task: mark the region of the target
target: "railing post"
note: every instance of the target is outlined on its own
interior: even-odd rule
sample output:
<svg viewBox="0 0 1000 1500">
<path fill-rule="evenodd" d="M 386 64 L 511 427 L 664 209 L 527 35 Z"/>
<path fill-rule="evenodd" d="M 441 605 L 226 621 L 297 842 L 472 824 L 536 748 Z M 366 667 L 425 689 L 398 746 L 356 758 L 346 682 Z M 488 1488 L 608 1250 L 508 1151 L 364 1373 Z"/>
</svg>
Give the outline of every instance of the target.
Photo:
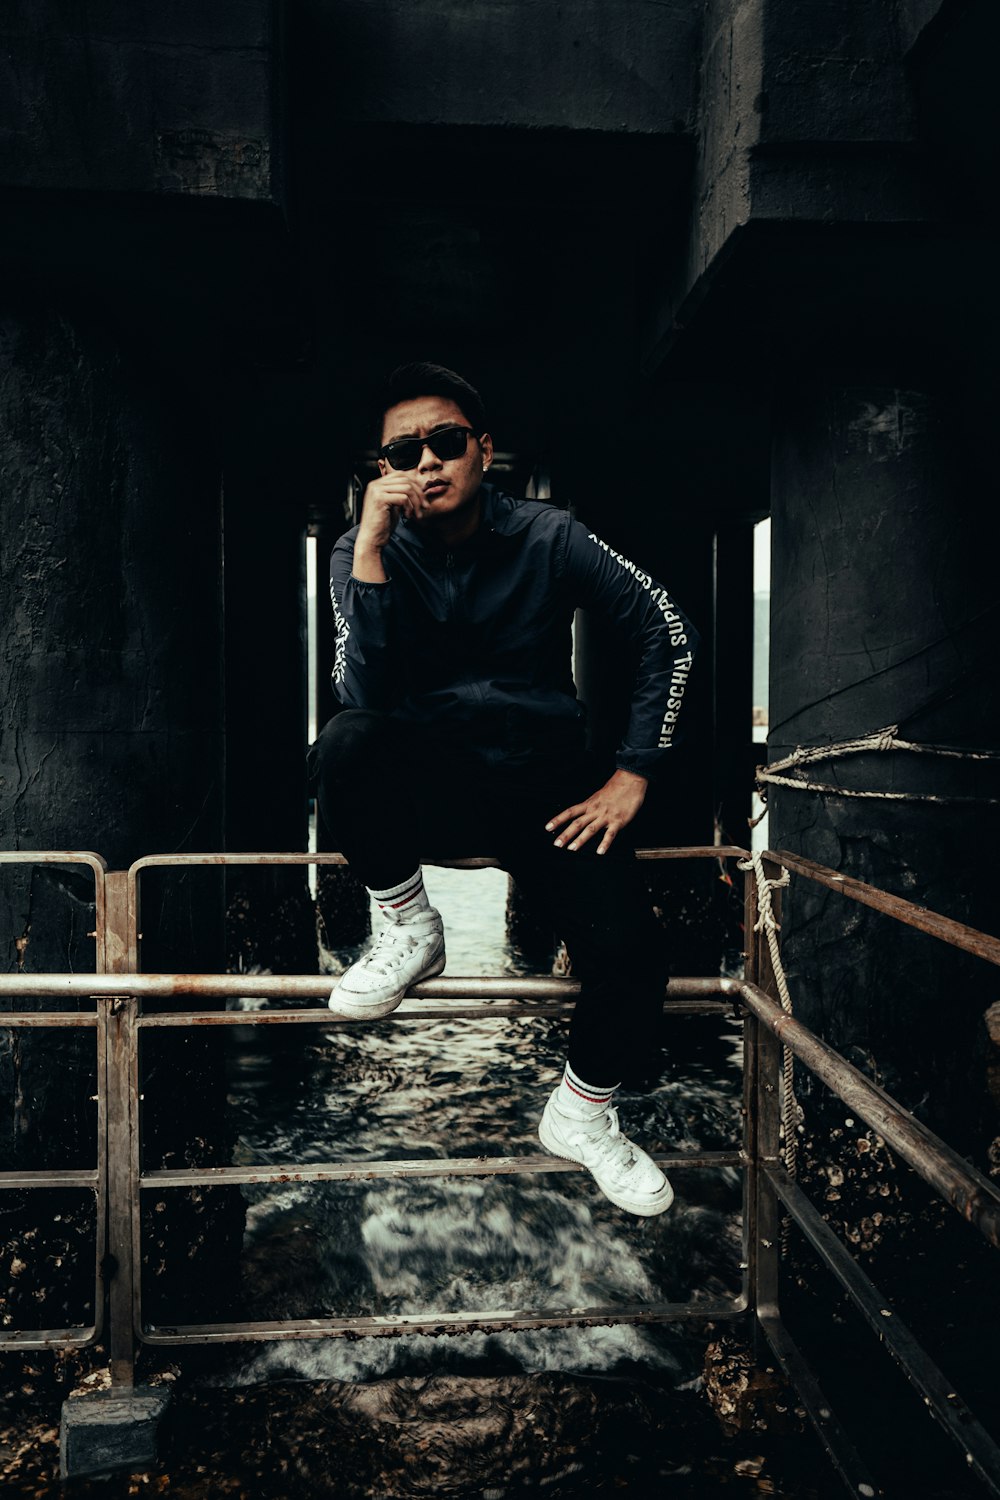
<svg viewBox="0 0 1000 1500">
<path fill-rule="evenodd" d="M 106 1045 L 107 1115 L 107 1194 L 108 1338 L 112 1386 L 132 1388 L 134 1381 L 133 1278 L 133 1219 L 137 1209 L 133 1167 L 137 1103 L 134 1094 L 133 1052 L 135 1047 L 137 1002 L 134 996 L 102 997 Z M 105 954 L 108 973 L 127 973 L 129 969 L 129 921 L 126 871 L 113 871 L 106 876 L 107 913 Z"/>
<path fill-rule="evenodd" d="M 134 914 L 129 911 L 128 872 L 118 871 L 106 874 L 104 963 L 106 974 L 121 974 L 124 994 L 97 997 L 105 1097 L 106 1247 L 102 1268 L 107 1294 L 106 1331 L 112 1390 L 66 1398 L 60 1424 L 60 1473 L 65 1480 L 122 1469 L 146 1469 L 156 1461 L 158 1428 L 170 1396 L 166 1389 L 135 1386 L 135 1268 L 138 1251 L 138 1133 L 137 996 L 128 994 L 129 976 L 135 972 Z"/>
<path fill-rule="evenodd" d="M 756 1028 L 755 1067 L 756 1104 L 754 1246 L 751 1261 L 751 1288 L 752 1304 L 758 1316 L 779 1316 L 780 1211 L 777 1197 L 760 1165 L 781 1166 L 781 1097 L 782 1051 L 780 1043 L 768 1027 L 758 1024 Z M 748 947 L 753 954 L 753 966 L 757 985 L 772 998 L 777 998 L 777 989 L 766 934 L 760 931 L 748 933 Z M 770 860 L 763 860 L 764 875 L 768 880 L 780 877 L 780 867 Z M 780 890 L 771 891 L 772 912 L 780 922 Z M 754 923 L 757 919 L 756 883 L 751 870 L 747 879 L 754 887 Z"/>
<path fill-rule="evenodd" d="M 756 1016 L 747 1008 L 743 1006 L 743 1082 L 742 1097 L 743 1153 L 744 1157 L 742 1255 L 744 1286 L 752 1314 L 756 1319 L 757 1259 L 757 1198 L 759 1171 L 758 1117 L 758 1069 L 760 1026 Z M 748 867 L 744 873 L 744 978 L 751 983 L 757 983 L 757 936 L 754 930 L 758 913 L 757 889 L 753 869 Z"/>
</svg>

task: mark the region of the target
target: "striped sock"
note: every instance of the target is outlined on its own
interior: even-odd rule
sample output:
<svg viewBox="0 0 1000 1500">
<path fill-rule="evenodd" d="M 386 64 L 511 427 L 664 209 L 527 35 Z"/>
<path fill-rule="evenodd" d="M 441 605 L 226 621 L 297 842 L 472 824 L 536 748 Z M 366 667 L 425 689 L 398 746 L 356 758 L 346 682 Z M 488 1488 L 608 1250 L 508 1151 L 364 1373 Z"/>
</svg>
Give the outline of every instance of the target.
<svg viewBox="0 0 1000 1500">
<path fill-rule="evenodd" d="M 430 904 L 424 885 L 421 869 L 418 865 L 416 872 L 398 885 L 382 890 L 369 888 L 370 895 L 375 899 L 382 914 L 387 920 L 397 924 L 406 924 L 415 916 L 430 909 Z"/>
<path fill-rule="evenodd" d="M 555 1102 L 556 1108 L 564 1114 L 580 1119 L 595 1119 L 603 1114 L 610 1104 L 617 1084 L 597 1086 L 583 1082 L 573 1071 L 567 1061 L 563 1076 L 559 1085 Z"/>
</svg>

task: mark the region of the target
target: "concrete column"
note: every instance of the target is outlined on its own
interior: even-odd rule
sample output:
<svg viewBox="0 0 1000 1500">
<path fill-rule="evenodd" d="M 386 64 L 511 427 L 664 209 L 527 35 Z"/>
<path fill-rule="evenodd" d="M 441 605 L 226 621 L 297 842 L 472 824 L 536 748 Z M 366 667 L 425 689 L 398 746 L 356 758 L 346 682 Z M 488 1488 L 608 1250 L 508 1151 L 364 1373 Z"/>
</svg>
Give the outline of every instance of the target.
<svg viewBox="0 0 1000 1500">
<path fill-rule="evenodd" d="M 218 464 L 199 438 L 205 423 L 147 362 L 126 356 L 105 330 L 46 309 L 28 308 L 0 316 L 0 510 L 0 704 L 0 845 L 6 849 L 93 849 L 121 869 L 144 853 L 222 848 L 224 741 L 222 642 L 221 493 Z M 96 1118 L 93 1035 L 0 1032 L 1 1162 L 4 1167 L 67 1166 L 93 1161 Z M 0 871 L 0 921 L 4 968 L 40 971 L 94 968 L 92 882 L 54 866 Z M 15 1323 L 65 1324 L 80 1312 L 63 1304 L 68 1275 L 86 1288 L 90 1212 L 85 1195 L 43 1192 L 2 1204 L 12 1245 L 27 1225 L 39 1225 L 16 1280 L 0 1288 Z M 145 966 L 222 964 L 222 881 L 209 875 L 171 880 L 169 901 L 160 905 L 165 885 L 151 882 L 144 900 Z M 213 1106 L 201 1041 L 183 1036 L 157 1053 L 162 1120 L 150 1099 L 151 1134 L 178 1152 L 191 1131 L 204 1133 Z M 186 1091 L 185 1118 L 178 1123 L 175 1103 L 194 1071 L 202 1086 Z"/>
<path fill-rule="evenodd" d="M 221 847 L 224 762 L 220 477 L 217 462 L 198 440 L 205 424 L 154 371 L 124 356 L 106 333 L 48 311 L 32 310 L 0 321 L 0 391 L 4 477 L 0 541 L 3 580 L 0 759 L 0 838 L 5 848 L 90 848 L 121 869 L 143 853 Z M 26 937 L 19 959 L 28 969 L 93 966 L 93 948 L 80 917 L 32 921 L 32 905 L 54 886 L 62 893 L 54 902 L 66 913 L 81 896 L 76 883 L 42 873 L 7 882 L 3 929 L 9 967 L 15 961 L 13 938 Z M 172 899 L 170 916 L 148 922 L 147 942 L 157 955 L 191 956 L 215 942 L 217 915 L 205 890 L 193 880 Z M 143 916 L 158 917 L 152 885 Z"/>
<path fill-rule="evenodd" d="M 770 761 L 797 746 L 835 743 L 897 722 L 907 740 L 972 747 L 999 743 L 1000 705 L 996 691 L 996 564 L 977 519 L 986 445 L 971 405 L 958 394 L 818 383 L 791 391 L 777 402 L 773 473 Z M 800 881 L 786 900 L 782 947 L 799 1017 L 957 1143 L 975 1142 L 993 1130 L 985 1100 L 982 1016 L 997 987 L 989 967 L 838 896 Z M 864 800 L 774 788 L 771 792 L 770 841 L 974 926 L 995 930 L 997 810 L 979 802 L 938 805 L 912 800 Z M 814 767 L 815 778 L 849 788 L 970 797 L 998 796 L 1000 776 L 958 761 L 884 752 Z"/>
</svg>

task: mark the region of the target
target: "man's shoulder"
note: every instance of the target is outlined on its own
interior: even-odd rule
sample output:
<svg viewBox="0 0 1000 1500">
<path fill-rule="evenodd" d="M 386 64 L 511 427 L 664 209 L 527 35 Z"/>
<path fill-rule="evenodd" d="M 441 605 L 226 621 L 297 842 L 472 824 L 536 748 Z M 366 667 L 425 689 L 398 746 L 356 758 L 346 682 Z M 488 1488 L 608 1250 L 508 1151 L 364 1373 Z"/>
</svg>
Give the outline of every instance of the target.
<svg viewBox="0 0 1000 1500">
<path fill-rule="evenodd" d="M 334 542 L 330 555 L 330 568 L 331 574 L 343 568 L 349 576 L 353 562 L 354 543 L 359 529 L 358 525 L 354 525 Z"/>
<path fill-rule="evenodd" d="M 499 535 L 515 536 L 523 534 L 529 535 L 534 542 L 563 535 L 570 522 L 569 514 L 548 502 L 516 498 L 500 491 L 494 491 L 489 500 L 488 517 L 491 528 Z"/>
</svg>

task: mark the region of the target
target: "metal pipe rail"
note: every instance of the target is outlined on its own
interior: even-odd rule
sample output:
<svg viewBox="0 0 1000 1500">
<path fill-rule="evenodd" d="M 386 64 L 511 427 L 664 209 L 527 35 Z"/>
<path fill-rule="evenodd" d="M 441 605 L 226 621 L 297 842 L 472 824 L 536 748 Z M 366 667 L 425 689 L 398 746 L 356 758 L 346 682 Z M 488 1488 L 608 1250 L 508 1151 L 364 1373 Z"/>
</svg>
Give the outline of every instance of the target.
<svg viewBox="0 0 1000 1500">
<path fill-rule="evenodd" d="M 980 1479 L 994 1492 L 998 1482 L 1000 1453 L 992 1439 L 958 1395 L 953 1384 L 927 1354 L 896 1311 L 857 1264 L 806 1195 L 782 1168 L 765 1165 L 763 1169 L 770 1185 L 825 1266 L 830 1271 L 952 1441 L 966 1454 L 966 1461 Z M 758 1318 L 779 1321 L 777 1307 L 758 1307 Z"/>
<path fill-rule="evenodd" d="M 995 965 L 1000 965 L 1000 939 L 858 880 L 831 870 L 805 858 L 784 850 L 767 856 L 789 870 L 914 928 Z"/>
<path fill-rule="evenodd" d="M 286 1181 L 347 1181 L 373 1178 L 580 1172 L 578 1165 L 541 1155 L 143 1170 L 140 1158 L 139 1052 L 142 1033 L 166 1028 L 293 1025 L 334 1029 L 354 1025 L 317 1008 L 243 1012 L 176 1009 L 143 1016 L 141 1000 L 266 997 L 307 1005 L 326 996 L 329 980 L 315 975 L 256 976 L 140 973 L 140 875 L 146 868 L 194 865 L 342 864 L 339 854 L 149 856 L 125 871 L 108 872 L 96 854 L 0 854 L 0 862 L 83 862 L 95 870 L 96 975 L 0 974 L 0 1002 L 4 996 L 95 1004 L 91 1011 L 0 1012 L 0 1028 L 95 1027 L 98 1044 L 100 1134 L 97 1172 L 14 1172 L 0 1174 L 0 1187 L 88 1186 L 106 1209 L 106 1234 L 99 1211 L 99 1264 L 106 1244 L 119 1264 L 109 1287 L 108 1325 L 113 1380 L 131 1384 L 136 1341 L 157 1344 L 472 1331 L 735 1317 L 748 1310 L 802 1400 L 841 1479 L 854 1495 L 876 1495 L 876 1486 L 780 1317 L 780 1219 L 785 1211 L 860 1311 L 991 1494 L 1000 1497 L 1000 1449 L 961 1403 L 952 1384 L 932 1362 L 781 1164 L 781 1050 L 787 1047 L 935 1191 L 995 1246 L 1000 1245 L 1000 1190 L 911 1114 L 779 1005 L 767 942 L 755 929 L 759 909 L 754 874 L 746 876 L 744 908 L 746 943 L 744 980 L 706 977 L 671 980 L 663 1008 L 669 1017 L 735 1014 L 744 1024 L 743 1138 L 738 1150 L 663 1155 L 664 1167 L 743 1168 L 743 1275 L 740 1293 L 731 1299 L 604 1308 L 504 1309 L 487 1312 L 144 1327 L 141 1304 L 138 1200 L 142 1191 Z M 565 1015 L 580 987 L 574 979 L 448 976 L 416 985 L 389 1022 Z M 764 856 L 770 877 L 784 868 L 966 952 L 1000 965 L 1000 940 L 795 855 L 781 852 Z M 101 1334 L 99 1295 L 95 1325 L 87 1329 L 4 1332 L 0 1347 L 36 1348 L 92 1342 Z M 746 854 L 736 846 L 637 850 L 643 859 L 726 858 Z M 442 863 L 477 869 L 497 863 L 486 857 Z M 771 900 L 780 919 L 780 891 Z"/>
<path fill-rule="evenodd" d="M 1000 1190 L 877 1086 L 785 1012 L 753 983 L 729 981 L 740 993 L 744 1004 L 777 1040 L 788 1046 L 852 1111 L 873 1127 L 934 1191 L 980 1231 L 994 1245 L 1000 1244 Z M 890 1304 L 855 1261 L 803 1191 L 780 1165 L 775 1154 L 761 1156 L 758 1166 L 766 1192 L 780 1200 L 821 1261 L 835 1277 L 948 1436 L 964 1451 L 968 1464 L 992 1494 L 1000 1495 L 1000 1449 L 957 1394 L 955 1385 L 930 1358 Z M 856 1495 L 859 1482 L 853 1475 L 857 1461 L 850 1449 L 842 1456 L 834 1450 L 845 1442 L 842 1431 L 830 1450 L 830 1411 L 821 1391 L 812 1405 L 805 1395 L 812 1372 L 802 1381 L 804 1362 L 783 1328 L 777 1296 L 773 1302 L 756 1300 L 756 1317 L 776 1357 L 799 1390 L 840 1474 Z"/>
<path fill-rule="evenodd" d="M 993 1244 L 997 1244 L 1000 1191 L 898 1102 L 781 1007 L 766 934 L 754 931 L 758 913 L 755 878 L 747 872 L 745 911 L 747 950 L 746 979 L 721 981 L 724 994 L 738 991 L 744 1010 L 745 1099 L 752 1118 L 749 1132 L 749 1171 L 753 1179 L 749 1224 L 751 1301 L 756 1325 L 801 1400 L 842 1484 L 853 1495 L 875 1496 L 879 1491 L 780 1315 L 780 1243 L 782 1206 L 854 1303 L 990 1495 L 1000 1497 L 1000 1448 L 969 1412 L 955 1386 L 931 1360 L 782 1165 L 780 1103 L 782 1049 L 786 1045 L 851 1111 L 867 1122 L 922 1179 Z M 954 946 L 992 961 L 997 940 L 870 886 L 791 855 L 768 853 L 764 858 L 765 876 L 775 880 L 783 866 Z M 772 906 L 780 927 L 782 891 L 771 891 Z"/>
<path fill-rule="evenodd" d="M 196 854 L 143 857 L 125 871 L 105 872 L 97 934 L 100 958 L 97 974 L 50 975 L 21 973 L 0 976 L 0 997 L 96 1004 L 96 1013 L 9 1011 L 0 1016 L 0 1025 L 22 1030 L 92 1023 L 108 1036 L 113 1105 L 106 1122 L 109 1145 L 107 1220 L 118 1267 L 110 1286 L 113 1376 L 119 1384 L 131 1382 L 135 1341 L 176 1342 L 208 1337 L 206 1330 L 146 1330 L 142 1316 L 138 1200 L 142 1190 L 299 1179 L 332 1181 L 374 1177 L 583 1171 L 577 1164 L 543 1156 L 422 1162 L 311 1163 L 272 1168 L 187 1169 L 180 1174 L 141 1172 L 139 1050 L 142 1031 L 159 1028 L 294 1025 L 334 1030 L 358 1023 L 334 1018 L 323 1008 L 244 1012 L 175 1010 L 142 1016 L 141 1000 L 266 997 L 300 1004 L 327 998 L 329 979 L 315 975 L 258 976 L 141 973 L 141 874 L 148 869 L 198 866 L 343 865 L 341 854 L 277 854 Z M 502 977 L 442 978 L 417 985 L 389 1021 L 397 1022 L 486 1017 L 565 1016 L 580 988 L 574 979 Z M 662 1304 L 631 1311 L 618 1307 L 469 1315 L 389 1320 L 301 1319 L 299 1325 L 218 1325 L 211 1338 L 315 1337 L 361 1330 L 388 1332 L 424 1327 L 541 1327 L 586 1322 L 653 1321 L 690 1314 L 677 1304 Z M 719 995 L 717 979 L 672 980 L 668 1003 L 670 1016 L 706 1016 L 734 1010 Z M 732 1168 L 745 1164 L 742 1151 L 682 1153 L 664 1159 L 671 1167 Z M 696 1303 L 689 1312 L 700 1319 L 740 1316 L 747 1306 L 745 1273 L 738 1296 Z M 746 852 L 736 846 L 640 851 L 640 858 L 721 858 Z M 0 1186 L 25 1187 L 55 1180 L 45 1174 L 12 1173 L 0 1178 Z M 493 858 L 431 862 L 472 869 L 497 865 Z M 59 863 L 62 855 L 8 855 L 9 861 Z M 35 1341 L 40 1348 L 59 1338 L 60 1330 L 41 1330 Z"/>
<path fill-rule="evenodd" d="M 141 1307 L 138 1195 L 142 1190 L 258 1182 L 368 1180 L 375 1178 L 583 1171 L 577 1164 L 538 1155 L 510 1158 L 314 1164 L 276 1168 L 219 1168 L 141 1173 L 139 1158 L 138 1038 L 140 1030 L 207 1025 L 304 1025 L 328 1030 L 354 1024 L 331 1017 L 326 1010 L 138 1014 L 137 995 L 247 995 L 247 976 L 183 976 L 179 991 L 169 975 L 0 975 L 0 995 L 95 997 L 97 1012 L 0 1012 L 0 1027 L 18 1030 L 74 1027 L 97 1030 L 98 1038 L 99 1161 L 96 1171 L 24 1170 L 0 1173 L 0 1189 L 86 1186 L 96 1190 L 98 1201 L 94 1324 L 81 1329 L 5 1330 L 0 1346 L 24 1351 L 93 1344 L 103 1332 L 105 1246 L 109 1239 L 117 1266 L 110 1285 L 112 1308 L 112 1366 L 117 1385 L 132 1384 L 135 1339 L 158 1344 L 272 1339 L 523 1328 L 736 1317 L 747 1308 L 745 1277 L 740 1296 L 687 1306 L 673 1303 L 546 1312 L 537 1310 L 390 1318 L 338 1318 L 146 1330 Z M 569 979 L 485 979 L 428 981 L 389 1019 L 402 1021 L 436 1017 L 566 1015 L 579 985 Z M 717 980 L 674 981 L 673 992 L 698 997 L 668 1001 L 672 1015 L 702 1015 L 732 1012 L 732 1004 L 703 997 L 718 990 Z M 741 1152 L 681 1153 L 663 1158 L 665 1166 L 711 1168 L 742 1166 Z M 326 996 L 330 981 L 314 976 L 286 976 L 303 997 Z M 482 996 L 520 997 L 514 1006 L 482 1000 L 475 1008 L 462 1007 L 459 996 L 469 987 Z M 273 977 L 254 976 L 256 994 L 274 993 Z M 429 993 L 451 1001 L 435 1008 L 419 998 Z M 128 1295 L 128 1312 L 119 1304 Z"/>
<path fill-rule="evenodd" d="M 92 998 L 134 995 L 140 998 L 249 998 L 309 1001 L 327 1000 L 331 980 L 325 975 L 143 974 L 125 976 L 74 974 L 0 974 L 0 998 L 6 995 L 28 998 Z M 439 1013 L 455 1015 L 454 1003 L 463 1000 L 482 1001 L 481 1014 L 496 1014 L 496 1002 L 549 1003 L 553 1013 L 565 1012 L 579 994 L 580 982 L 571 978 L 504 976 L 443 976 L 413 985 L 402 1005 L 432 1001 L 449 1002 Z M 719 981 L 713 978 L 673 978 L 666 988 L 673 1012 L 686 1000 L 685 1010 L 695 1013 L 726 1010 L 726 1003 L 708 998 L 719 993 Z M 282 1013 L 220 1012 L 193 1013 L 172 1012 L 142 1018 L 142 1025 L 229 1024 L 273 1024 L 280 1020 Z M 77 1016 L 62 1012 L 47 1012 L 44 1024 L 37 1019 L 42 1012 L 11 1013 L 5 1024 L 15 1026 L 81 1024 Z M 339 1024 L 332 1015 L 304 1012 L 294 1018 L 307 1023 Z M 403 1009 L 402 1014 L 416 1018 L 416 1011 Z"/>
<path fill-rule="evenodd" d="M 744 1004 L 783 1045 L 787 1045 L 832 1092 L 883 1137 L 890 1149 L 900 1156 L 942 1198 L 983 1234 L 992 1245 L 1000 1248 L 1000 1189 L 888 1094 L 751 983 L 723 979 L 726 994 L 738 992 Z"/>
<path fill-rule="evenodd" d="M 492 1332 L 572 1326 L 738 1318 L 749 1307 L 745 1269 L 738 1295 L 727 1298 L 564 1309 L 500 1309 L 472 1312 L 409 1314 L 380 1317 L 323 1317 L 287 1320 L 246 1320 L 193 1325 L 150 1326 L 142 1313 L 140 1277 L 134 1280 L 133 1325 L 138 1341 L 152 1345 L 321 1338 L 337 1336 L 390 1336 L 414 1333 L 437 1335 L 467 1331 Z M 513 1156 L 408 1160 L 380 1160 L 141 1171 L 136 1140 L 133 1144 L 133 1191 L 300 1181 L 370 1181 L 376 1179 L 583 1173 L 579 1164 L 536 1153 Z M 438 978 L 414 986 L 408 998 L 385 1019 L 393 1024 L 432 1018 L 566 1016 L 580 985 L 572 979 L 503 977 Z M 138 1087 L 138 1051 L 142 1032 L 179 1027 L 250 1025 L 302 1025 L 329 1029 L 359 1024 L 332 1017 L 326 1009 L 261 1012 L 173 1012 L 142 1016 L 132 995 L 122 1001 L 130 1033 L 131 1071 Z M 733 1003 L 718 998 L 720 980 L 695 978 L 671 981 L 663 1010 L 671 1016 L 734 1015 Z M 674 1169 L 741 1168 L 745 1163 L 741 1149 L 724 1152 L 683 1152 L 656 1157 L 662 1166 Z M 231 979 L 245 983 L 243 976 L 181 976 L 183 993 L 204 996 L 232 995 Z M 128 981 L 138 994 L 159 992 L 160 982 L 173 976 L 135 975 Z M 328 994 L 329 980 L 293 976 L 312 996 Z M 133 1264 L 140 1264 L 139 1215 L 133 1215 Z M 270 977 L 260 976 L 260 993 L 266 993 Z M 470 1007 L 463 998 L 471 992 L 479 1002 Z"/>
</svg>

